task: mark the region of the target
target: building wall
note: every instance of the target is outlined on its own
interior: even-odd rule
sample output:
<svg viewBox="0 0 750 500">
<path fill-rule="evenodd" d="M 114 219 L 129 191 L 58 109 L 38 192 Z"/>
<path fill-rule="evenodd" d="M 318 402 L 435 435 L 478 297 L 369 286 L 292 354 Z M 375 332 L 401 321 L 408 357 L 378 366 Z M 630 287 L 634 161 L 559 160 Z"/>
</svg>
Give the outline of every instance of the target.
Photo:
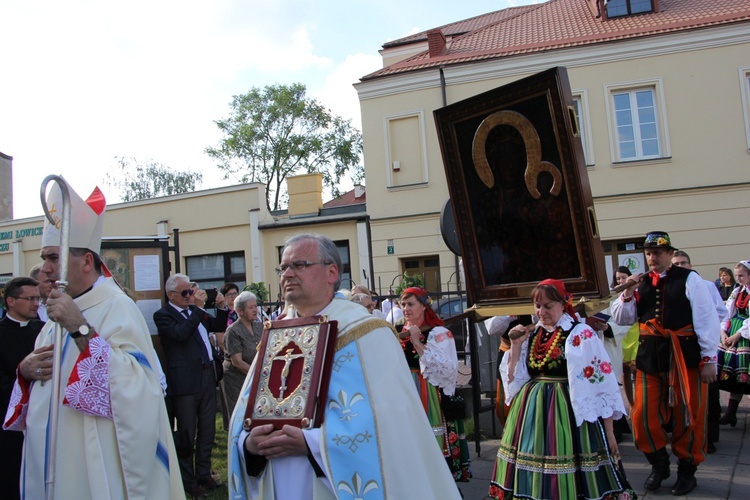
<svg viewBox="0 0 750 500">
<path fill-rule="evenodd" d="M 126 237 L 159 235 L 159 229 L 171 236 L 174 229 L 179 229 L 181 269 L 185 273 L 185 258 L 190 256 L 241 251 L 245 253 L 248 281 L 259 281 L 268 271 L 264 268 L 253 272 L 250 247 L 253 236 L 250 230 L 250 212 L 261 211 L 260 219 L 270 221 L 270 216 L 265 208 L 263 185 L 258 184 L 248 184 L 239 186 L 200 191 L 186 194 L 112 205 L 107 208 L 103 237 Z M 0 233 L 12 232 L 14 241 L 22 248 L 20 266 L 13 265 L 16 260 L 11 243 L 7 251 L 0 251 L 0 274 L 25 275 L 39 260 L 43 216 L 0 223 Z M 35 232 L 40 234 L 16 238 L 18 231 Z"/>
<path fill-rule="evenodd" d="M 281 225 L 275 228 L 263 227 L 263 251 L 266 256 L 266 267 L 268 271 L 265 282 L 272 285 L 273 297 L 278 291 L 278 277 L 273 269 L 279 265 L 279 252 L 288 238 L 296 234 L 305 233 L 318 233 L 323 234 L 334 241 L 345 240 L 349 242 L 351 272 L 353 281 L 358 284 L 362 282 L 358 270 L 363 266 L 358 246 L 357 225 L 350 220 L 338 222 L 331 222 L 324 225 L 297 226 Z M 340 285 L 344 288 L 351 289 L 351 284 L 347 282 Z"/>
<path fill-rule="evenodd" d="M 741 230 L 750 213 L 746 200 L 750 194 L 750 156 L 748 152 L 747 98 L 742 69 L 750 67 L 750 33 L 746 25 L 721 27 L 587 47 L 558 50 L 479 63 L 444 67 L 446 101 L 450 104 L 557 65 L 567 66 L 572 92 L 584 100 L 582 121 L 588 134 L 589 178 L 603 240 L 641 239 L 646 232 L 656 229 L 671 232 L 673 243 L 688 252 L 703 275 L 713 279 L 719 266 L 730 265 L 750 255 L 750 234 Z M 436 233 L 438 214 L 448 194 L 432 111 L 442 106 L 439 69 L 430 69 L 403 75 L 385 77 L 356 84 L 361 104 L 368 197 L 368 212 L 371 216 L 375 272 L 386 282 L 399 268 L 402 247 L 414 255 L 440 253 L 441 267 L 448 270 L 453 259 L 440 238 L 429 238 Z M 660 106 L 663 158 L 622 163 L 613 161 L 611 86 L 626 86 L 653 85 L 662 99 Z M 388 121 L 401 116 L 419 116 L 425 130 L 404 128 L 407 134 L 399 143 L 411 143 L 415 151 L 425 149 L 425 176 L 420 184 L 398 186 L 398 173 L 393 173 Z M 381 241 L 393 238 L 397 252 L 389 256 Z M 401 169 L 419 169 L 422 165 L 400 165 Z"/>
</svg>

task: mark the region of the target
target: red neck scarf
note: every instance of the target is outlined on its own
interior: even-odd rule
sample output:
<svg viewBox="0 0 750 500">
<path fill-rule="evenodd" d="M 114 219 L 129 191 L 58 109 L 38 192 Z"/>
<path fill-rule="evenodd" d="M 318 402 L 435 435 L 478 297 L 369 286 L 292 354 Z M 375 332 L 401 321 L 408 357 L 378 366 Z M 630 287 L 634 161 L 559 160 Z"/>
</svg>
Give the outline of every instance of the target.
<svg viewBox="0 0 750 500">
<path fill-rule="evenodd" d="M 661 279 L 661 274 L 665 274 L 665 278 L 666 277 L 666 273 L 668 273 L 671 268 L 671 266 L 661 273 L 651 270 L 648 274 L 651 279 L 651 283 L 653 287 L 657 287 L 660 279 Z"/>
</svg>

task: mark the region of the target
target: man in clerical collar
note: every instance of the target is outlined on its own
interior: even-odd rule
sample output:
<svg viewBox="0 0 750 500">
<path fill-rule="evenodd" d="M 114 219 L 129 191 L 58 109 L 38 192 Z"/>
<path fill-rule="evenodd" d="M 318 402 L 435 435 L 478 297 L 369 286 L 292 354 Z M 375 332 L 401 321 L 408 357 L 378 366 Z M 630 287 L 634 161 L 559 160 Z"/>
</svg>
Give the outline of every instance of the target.
<svg viewBox="0 0 750 500">
<path fill-rule="evenodd" d="M 99 256 L 106 203 L 98 187 L 85 202 L 69 187 L 70 221 L 61 221 L 63 202 L 60 187 L 55 183 L 48 197 L 47 206 L 56 219 L 46 220 L 42 240 L 42 272 L 52 279 L 60 279 L 60 264 L 67 250 L 61 247 L 63 224 L 70 226 L 66 286 L 52 290 L 47 301 L 48 322 L 37 337 L 34 351 L 23 359 L 18 368 L 18 376 L 3 428 L 26 431 L 20 487 L 22 498 L 46 498 L 51 487 L 55 498 L 98 499 L 103 495 L 120 498 L 185 498 L 180 483 L 176 454 L 159 381 L 158 364 L 146 323 L 135 302 L 125 295 L 108 273 Z M 53 344 L 59 331 L 61 364 L 53 368 Z M 60 377 L 61 393 L 59 399 L 53 396 L 53 373 Z M 58 405 L 56 430 L 51 428 L 50 414 L 53 404 Z M 49 481 L 49 471 L 54 471 L 54 481 Z"/>
<path fill-rule="evenodd" d="M 675 250 L 667 233 L 660 231 L 647 233 L 644 244 L 644 254 L 651 272 L 629 276 L 625 283 L 629 285 L 611 305 L 612 317 L 617 324 L 628 325 L 640 321 L 640 336 L 636 364 L 636 396 L 632 415 L 633 431 L 637 448 L 645 454 L 653 469 L 643 485 L 648 490 L 657 490 L 670 475 L 670 459 L 666 447 L 670 442 L 673 453 L 678 457 L 678 478 L 671 491 L 672 495 L 686 495 L 698 485 L 695 476 L 698 465 L 705 459 L 706 433 L 707 385 L 716 380 L 716 360 L 719 337 L 719 324 L 713 302 L 707 288 L 698 274 L 690 269 L 671 265 Z"/>
<path fill-rule="evenodd" d="M 0 408 L 7 409 L 16 375 L 16 370 L 19 364 L 34 348 L 35 339 L 45 323 L 37 319 L 37 312 L 40 302 L 40 294 L 37 281 L 28 277 L 17 277 L 5 284 L 5 299 L 7 314 L 0 322 L 0 338 L 2 338 L 2 347 L 0 351 L 0 376 L 3 382 L 0 386 Z M 23 433 L 0 430 L 0 491 L 7 500 L 20 499 L 19 482 L 23 442 Z"/>
<path fill-rule="evenodd" d="M 367 493 L 367 498 L 459 499 L 460 495 L 425 414 L 395 331 L 383 320 L 375 318 L 364 308 L 347 300 L 333 298 L 340 287 L 342 263 L 337 247 L 329 238 L 316 234 L 298 234 L 285 243 L 278 272 L 281 291 L 287 304 L 287 318 L 324 316 L 337 323 L 337 337 L 329 388 L 325 398 L 324 421 L 320 428 L 302 429 L 289 425 L 274 429 L 274 424 L 259 425 L 248 432 L 242 428 L 254 371 L 260 355 L 253 362 L 233 415 L 230 431 L 230 498 L 291 498 L 328 499 L 338 498 L 340 492 L 359 497 Z M 295 389 L 290 387 L 289 402 L 295 399 Z M 356 454 L 350 443 L 357 436 Z"/>
</svg>

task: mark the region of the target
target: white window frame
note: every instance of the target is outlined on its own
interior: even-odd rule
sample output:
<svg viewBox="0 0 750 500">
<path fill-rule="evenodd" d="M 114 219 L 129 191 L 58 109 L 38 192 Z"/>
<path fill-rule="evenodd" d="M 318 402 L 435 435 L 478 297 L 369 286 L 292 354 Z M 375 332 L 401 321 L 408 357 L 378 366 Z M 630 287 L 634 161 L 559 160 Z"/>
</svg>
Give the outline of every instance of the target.
<svg viewBox="0 0 750 500">
<path fill-rule="evenodd" d="M 429 182 L 429 175 L 424 110 L 414 110 L 396 114 L 383 116 L 385 153 L 386 183 L 386 188 L 395 190 L 402 189 L 410 189 L 416 187 L 422 187 Z M 419 124 L 423 162 L 422 169 L 423 167 L 422 180 L 419 184 L 394 185 L 393 174 L 393 162 L 398 160 L 390 155 L 392 154 L 390 143 L 389 122 L 393 120 L 404 119 L 404 118 L 417 117 Z"/>
<path fill-rule="evenodd" d="M 671 158 L 671 150 L 669 138 L 666 107 L 664 97 L 663 82 L 660 78 L 651 80 L 643 80 L 604 85 L 604 93 L 608 124 L 611 158 L 613 166 L 625 166 L 635 163 L 646 163 Z M 639 155 L 634 158 L 621 159 L 619 148 L 619 143 L 617 135 L 617 124 L 614 105 L 614 94 L 628 92 L 633 93 L 641 90 L 652 90 L 654 97 L 654 109 L 657 126 L 657 134 L 660 152 L 658 156 L 647 156 Z M 638 132 L 637 127 L 633 126 L 636 132 Z"/>
<path fill-rule="evenodd" d="M 578 124 L 584 153 L 584 157 L 587 168 L 594 168 L 595 162 L 592 133 L 593 130 L 591 126 L 588 99 L 588 94 L 586 89 L 572 90 L 574 106 L 580 105 L 580 109 L 576 109 L 578 112 Z"/>
<path fill-rule="evenodd" d="M 750 66 L 740 67 L 739 72 L 740 85 L 743 109 L 747 146 L 747 151 L 750 155 Z"/>
</svg>

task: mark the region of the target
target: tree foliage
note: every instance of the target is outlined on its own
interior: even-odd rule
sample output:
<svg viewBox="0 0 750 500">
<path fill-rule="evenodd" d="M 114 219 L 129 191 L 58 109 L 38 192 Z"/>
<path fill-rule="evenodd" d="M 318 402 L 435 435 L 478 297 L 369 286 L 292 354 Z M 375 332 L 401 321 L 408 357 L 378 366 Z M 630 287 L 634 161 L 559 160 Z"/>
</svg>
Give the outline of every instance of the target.
<svg viewBox="0 0 750 500">
<path fill-rule="evenodd" d="M 249 291 L 253 293 L 257 298 L 259 302 L 266 302 L 268 299 L 268 291 L 265 282 L 257 282 L 255 283 L 251 283 L 247 285 L 243 288 L 243 291 Z"/>
<path fill-rule="evenodd" d="M 325 184 L 335 197 L 341 194 L 339 187 L 342 177 L 349 173 L 355 183 L 362 181 L 364 173 L 361 161 L 362 141 L 360 132 L 351 126 L 350 121 L 334 115 L 320 103 L 306 96 L 306 87 L 301 84 L 267 86 L 262 89 L 252 88 L 247 94 L 234 96 L 229 117 L 214 122 L 224 135 L 217 147 L 206 147 L 206 153 L 219 162 L 219 168 L 225 172 L 224 179 L 236 174 L 241 182 L 260 182 L 266 185 L 266 199 L 269 210 L 278 210 L 286 201 L 285 181 L 288 177 L 303 173 L 321 173 Z"/>
<path fill-rule="evenodd" d="M 420 287 L 424 288 L 424 283 L 423 276 L 419 274 L 410 275 L 404 271 L 403 278 L 397 287 L 395 291 L 395 295 L 400 296 L 406 288 L 413 287 Z"/>
<path fill-rule="evenodd" d="M 156 161 L 150 159 L 143 161 L 133 158 L 115 157 L 116 167 L 116 173 L 107 173 L 105 181 L 108 185 L 118 190 L 124 202 L 148 199 L 155 197 L 185 193 L 195 191 L 203 181 L 202 173 L 189 171 L 185 172 L 177 172 Z"/>
</svg>

